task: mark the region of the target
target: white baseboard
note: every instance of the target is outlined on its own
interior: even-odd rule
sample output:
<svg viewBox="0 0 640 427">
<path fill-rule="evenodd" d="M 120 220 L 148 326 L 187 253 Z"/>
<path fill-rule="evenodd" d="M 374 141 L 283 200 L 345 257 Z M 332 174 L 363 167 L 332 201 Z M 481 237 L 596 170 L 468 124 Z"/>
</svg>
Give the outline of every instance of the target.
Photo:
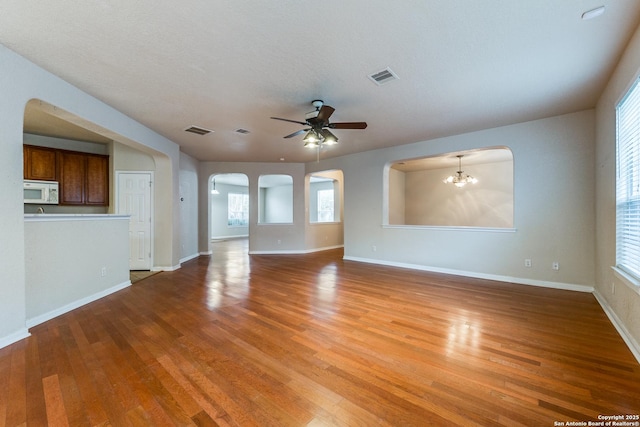
<svg viewBox="0 0 640 427">
<path fill-rule="evenodd" d="M 116 292 L 131 286 L 131 283 L 128 279 L 127 281 L 115 286 L 73 302 L 59 308 L 27 320 L 26 321 L 26 327 L 29 328 L 45 322 L 63 314 L 99 299 Z"/>
<path fill-rule="evenodd" d="M 4 337 L 0 338 L 0 349 L 10 345 L 21 340 L 30 336 L 31 335 L 26 327 L 9 335 Z"/>
<path fill-rule="evenodd" d="M 190 255 L 184 258 L 180 259 L 180 264 L 184 263 L 200 256 L 199 252 L 194 254 Z"/>
<path fill-rule="evenodd" d="M 307 249 L 301 250 L 293 250 L 259 251 L 249 251 L 249 255 L 258 255 L 271 254 L 275 255 L 280 254 L 306 254 L 318 252 L 328 250 L 342 248 L 344 245 L 337 245 L 333 246 L 318 248 Z"/>
<path fill-rule="evenodd" d="M 418 270 L 426 271 L 470 277 L 526 285 L 574 291 L 591 293 L 595 290 L 593 286 L 566 283 L 535 280 L 516 277 L 489 274 L 442 268 L 420 265 L 404 263 L 365 258 L 345 256 L 343 259 L 347 260 L 374 264 L 397 267 Z"/>
<path fill-rule="evenodd" d="M 343 245 L 336 245 L 332 246 L 322 247 L 318 248 L 308 249 L 303 253 L 312 253 L 317 252 L 342 248 L 345 246 Z"/>
<path fill-rule="evenodd" d="M 156 266 L 151 268 L 150 271 L 175 271 L 181 268 L 181 265 L 179 264 L 175 266 Z"/>
<path fill-rule="evenodd" d="M 249 251 L 249 255 L 281 255 L 300 254 L 304 254 L 305 252 L 301 250 L 278 250 L 274 251 Z"/>
<path fill-rule="evenodd" d="M 198 253 L 200 254 L 198 255 L 203 256 L 208 256 L 212 255 L 213 252 L 211 251 L 203 251 Z"/>
<path fill-rule="evenodd" d="M 640 345 L 632 336 L 603 296 L 596 290 L 593 293 L 593 294 L 605 313 L 620 335 L 638 362 L 640 363 Z"/>
<path fill-rule="evenodd" d="M 212 236 L 211 238 L 212 242 L 214 240 L 219 240 L 223 241 L 226 240 L 230 240 L 243 238 L 247 238 L 250 236 L 247 234 L 240 234 L 242 235 L 238 235 L 218 236 Z"/>
</svg>

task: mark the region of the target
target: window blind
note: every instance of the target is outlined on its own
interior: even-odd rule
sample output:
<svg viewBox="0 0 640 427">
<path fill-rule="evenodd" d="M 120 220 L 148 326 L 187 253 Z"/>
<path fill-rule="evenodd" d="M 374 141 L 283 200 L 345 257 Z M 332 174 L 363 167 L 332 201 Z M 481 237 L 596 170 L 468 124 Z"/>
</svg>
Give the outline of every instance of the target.
<svg viewBox="0 0 640 427">
<path fill-rule="evenodd" d="M 640 281 L 640 79 L 638 79 L 618 105 L 616 109 L 617 123 L 617 166 L 616 189 L 616 266 Z"/>
</svg>

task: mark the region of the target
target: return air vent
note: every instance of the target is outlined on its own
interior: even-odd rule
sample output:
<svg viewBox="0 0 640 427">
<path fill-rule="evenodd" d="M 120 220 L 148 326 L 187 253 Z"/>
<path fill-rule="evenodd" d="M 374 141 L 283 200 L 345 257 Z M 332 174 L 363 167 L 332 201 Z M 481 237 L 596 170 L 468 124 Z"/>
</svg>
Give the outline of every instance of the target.
<svg viewBox="0 0 640 427">
<path fill-rule="evenodd" d="M 245 129 L 239 128 L 240 129 L 236 129 L 235 132 L 238 133 L 242 134 L 246 134 L 250 133 L 250 131 Z"/>
<path fill-rule="evenodd" d="M 378 85 L 381 85 L 390 82 L 390 81 L 399 79 L 397 75 L 389 68 L 385 68 L 384 70 L 374 73 L 368 76 L 372 81 Z"/>
<path fill-rule="evenodd" d="M 183 130 L 187 131 L 185 132 L 188 132 L 200 135 L 205 135 L 210 133 L 214 131 L 211 130 L 196 126 L 191 126 Z"/>
</svg>

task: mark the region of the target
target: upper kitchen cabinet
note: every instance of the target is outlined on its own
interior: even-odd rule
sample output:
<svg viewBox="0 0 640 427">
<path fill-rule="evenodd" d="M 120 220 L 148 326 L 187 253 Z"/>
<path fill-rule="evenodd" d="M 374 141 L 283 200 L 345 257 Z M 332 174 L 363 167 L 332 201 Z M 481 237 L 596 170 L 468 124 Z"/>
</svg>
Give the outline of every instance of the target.
<svg viewBox="0 0 640 427">
<path fill-rule="evenodd" d="M 42 147 L 27 145 L 23 145 L 24 175 L 24 179 L 54 181 L 56 180 L 56 150 L 51 148 Z"/>
<path fill-rule="evenodd" d="M 60 183 L 59 189 L 60 193 L 59 200 L 61 205 L 83 205 L 85 199 L 84 195 L 85 191 L 86 171 L 86 155 L 83 153 L 67 151 L 59 151 L 58 156 L 59 166 L 58 171 L 58 175 Z"/>
<path fill-rule="evenodd" d="M 87 155 L 87 176 L 85 196 L 85 204 L 92 205 L 107 206 L 109 199 L 109 157 L 102 155 Z"/>
<path fill-rule="evenodd" d="M 109 202 L 109 156 L 105 155 L 88 153 L 29 145 L 23 145 L 24 167 L 24 179 L 51 181 L 58 181 L 60 192 L 59 205 L 75 205 L 108 206 Z"/>
<path fill-rule="evenodd" d="M 60 183 L 60 205 L 81 205 L 108 206 L 109 191 L 108 186 L 109 178 L 109 157 L 104 155 L 91 154 L 72 151 L 59 150 L 57 159 L 58 165 L 58 179 Z"/>
</svg>

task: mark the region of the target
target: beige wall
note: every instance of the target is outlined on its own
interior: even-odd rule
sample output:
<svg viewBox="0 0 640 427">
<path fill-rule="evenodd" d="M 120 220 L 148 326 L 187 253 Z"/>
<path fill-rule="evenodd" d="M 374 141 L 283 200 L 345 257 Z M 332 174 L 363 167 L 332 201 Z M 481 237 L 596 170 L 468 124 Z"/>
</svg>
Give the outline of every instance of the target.
<svg viewBox="0 0 640 427">
<path fill-rule="evenodd" d="M 596 157 L 594 167 L 596 179 L 596 255 L 595 259 L 596 273 L 596 294 L 623 335 L 635 351 L 636 358 L 640 359 L 640 288 L 628 285 L 613 273 L 612 266 L 616 265 L 615 252 L 615 184 L 616 162 L 616 126 L 615 107 L 640 73 L 640 27 L 633 37 L 596 107 Z"/>
<path fill-rule="evenodd" d="M 344 172 L 345 192 L 345 256 L 349 259 L 503 280 L 535 285 L 590 291 L 594 285 L 594 275 L 595 179 L 593 173 L 595 139 L 594 110 L 586 111 L 390 148 L 376 150 L 308 164 L 307 169 L 340 169 Z M 385 191 L 385 166 L 395 160 L 434 156 L 446 153 L 478 149 L 490 145 L 509 147 L 514 158 L 514 222 L 512 230 L 441 229 L 385 225 L 387 201 Z M 525 267 L 524 259 L 532 259 L 533 267 Z M 560 264 L 558 272 L 552 269 L 553 261 Z"/>
<path fill-rule="evenodd" d="M 390 168 L 388 172 L 388 223 L 397 225 L 406 224 L 405 209 L 406 203 L 405 199 L 406 187 L 406 173 Z"/>
<path fill-rule="evenodd" d="M 114 141 L 113 146 L 113 169 L 116 171 L 156 171 L 156 165 L 153 157 L 149 154 L 123 144 Z"/>
<path fill-rule="evenodd" d="M 513 194 L 513 162 L 497 162 L 465 166 L 464 171 L 478 179 L 478 184 L 469 184 L 460 189 L 451 184 L 443 184 L 442 180 L 452 173 L 452 169 L 432 169 L 405 173 L 405 224 L 414 225 L 441 226 L 494 227 L 513 228 L 514 199 Z M 395 210 L 391 206 L 393 194 L 389 193 L 390 213 Z"/>
</svg>

